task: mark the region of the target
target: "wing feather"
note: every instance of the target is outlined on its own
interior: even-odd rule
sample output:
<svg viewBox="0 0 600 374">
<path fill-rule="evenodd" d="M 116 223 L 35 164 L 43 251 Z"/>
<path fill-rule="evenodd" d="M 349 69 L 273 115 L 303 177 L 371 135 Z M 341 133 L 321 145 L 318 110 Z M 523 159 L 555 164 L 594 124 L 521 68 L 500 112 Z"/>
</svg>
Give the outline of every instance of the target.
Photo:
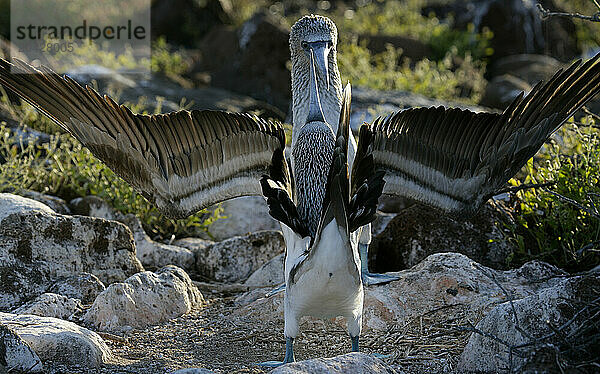
<svg viewBox="0 0 600 374">
<path fill-rule="evenodd" d="M 535 154 L 552 133 L 588 101 L 600 92 L 600 54 L 584 63 L 576 62 L 564 71 L 559 71 L 546 83 L 538 83 L 527 96 L 519 95 L 503 113 L 476 113 L 466 110 L 438 107 L 408 109 L 375 121 L 372 128 L 374 134 L 373 151 L 375 166 L 386 171 L 384 193 L 409 197 L 456 215 L 473 213 L 521 168 L 524 163 Z"/>
<path fill-rule="evenodd" d="M 175 218 L 181 218 L 221 201 L 240 196 L 261 194 L 260 177 L 270 171 L 278 183 L 288 186 L 290 182 L 286 162 L 278 162 L 277 167 L 286 170 L 273 170 L 272 159 L 284 160 L 285 135 L 282 126 L 250 115 L 215 111 L 179 111 L 166 114 L 150 115 L 133 114 L 127 107 L 118 104 L 108 96 L 101 96 L 89 86 L 83 87 L 67 76 L 62 77 L 43 66 L 39 71 L 22 61 L 16 60 L 14 65 L 0 58 L 0 83 L 15 92 L 74 136 L 98 158 L 152 202 L 164 213 Z M 18 74 L 11 74 L 11 68 L 17 70 Z"/>
</svg>

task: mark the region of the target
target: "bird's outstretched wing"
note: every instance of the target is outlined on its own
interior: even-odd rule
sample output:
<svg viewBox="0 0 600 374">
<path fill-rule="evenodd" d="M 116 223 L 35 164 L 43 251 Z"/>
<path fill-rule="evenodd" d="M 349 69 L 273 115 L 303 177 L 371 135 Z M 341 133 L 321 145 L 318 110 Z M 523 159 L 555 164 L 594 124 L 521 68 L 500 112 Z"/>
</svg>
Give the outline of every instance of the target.
<svg viewBox="0 0 600 374">
<path fill-rule="evenodd" d="M 213 111 L 181 111 L 157 115 L 134 114 L 125 106 L 119 105 L 107 96 L 102 97 L 90 87 L 83 87 L 67 76 L 62 77 L 47 68 L 37 70 L 24 62 L 16 60 L 14 65 L 0 58 L 0 84 L 15 92 L 74 136 L 98 158 L 152 202 L 166 215 L 176 218 L 183 218 L 215 203 L 240 196 L 261 194 L 260 176 L 267 173 L 283 184 L 289 185 L 289 174 L 286 162 L 271 162 L 275 159 L 284 160 L 285 136 L 282 126 L 250 115 Z M 11 74 L 11 66 L 18 74 Z"/>
<path fill-rule="evenodd" d="M 457 216 L 465 216 L 473 213 L 525 164 L 560 126 L 587 102 L 600 92 L 600 54 L 584 63 L 576 62 L 564 71 L 559 71 L 546 83 L 539 83 L 527 96 L 519 95 L 502 114 L 476 113 L 466 110 L 439 107 L 408 109 L 377 120 L 371 128 L 374 133 L 373 150 L 375 167 L 386 171 L 384 193 L 412 198 Z M 358 147 L 363 141 L 362 132 Z"/>
</svg>

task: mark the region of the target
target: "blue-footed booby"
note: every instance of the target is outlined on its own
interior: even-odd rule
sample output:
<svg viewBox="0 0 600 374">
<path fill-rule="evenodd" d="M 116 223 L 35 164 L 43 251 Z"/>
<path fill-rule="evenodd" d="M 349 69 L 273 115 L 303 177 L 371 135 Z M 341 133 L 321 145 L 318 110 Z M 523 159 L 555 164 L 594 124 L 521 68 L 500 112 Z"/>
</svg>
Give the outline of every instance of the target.
<svg viewBox="0 0 600 374">
<path fill-rule="evenodd" d="M 299 332 L 299 320 L 304 316 L 327 318 L 342 316 L 346 318 L 353 351 L 358 351 L 358 341 L 362 325 L 363 295 L 360 260 L 356 241 L 351 238 L 353 232 L 374 219 L 378 199 L 383 189 L 383 171 L 375 170 L 371 146 L 361 148 L 365 154 L 361 154 L 353 172 L 357 171 L 360 175 L 353 175 L 353 182 L 361 182 L 358 186 L 350 184 L 347 161 L 351 94 L 349 83 L 344 92 L 339 125 L 336 136 L 325 118 L 320 104 L 314 54 L 311 49 L 309 69 L 309 106 L 304 125 L 298 129 L 297 140 L 293 147 L 294 162 L 293 171 L 295 186 L 296 204 L 292 201 L 291 186 L 282 185 L 266 175 L 262 180 L 263 193 L 267 200 L 271 214 L 281 222 L 287 249 L 285 260 L 284 333 L 286 340 L 286 351 L 283 361 L 271 361 L 261 364 L 267 366 L 278 366 L 294 360 L 293 342 Z"/>
<path fill-rule="evenodd" d="M 295 148 L 304 142 L 309 147 L 298 148 L 292 173 L 300 175 L 307 162 L 303 152 L 318 152 L 308 143 L 315 132 L 323 144 L 333 145 L 331 158 L 313 159 L 320 174 L 312 176 L 315 185 L 292 182 L 284 155 L 285 137 L 282 125 L 249 115 L 216 111 L 181 111 L 157 115 L 135 114 L 89 87 L 83 87 L 67 76 L 61 76 L 44 67 L 36 69 L 24 62 L 0 60 L 0 84 L 19 95 L 75 137 L 95 155 L 165 214 L 175 218 L 185 217 L 218 202 L 240 196 L 265 195 L 272 216 L 280 221 L 286 236 L 286 280 L 285 309 L 286 363 L 293 360 L 292 340 L 298 330 L 297 318 L 303 314 L 346 316 L 353 349 L 357 351 L 362 301 L 361 262 L 351 236 L 373 219 L 379 193 L 409 197 L 457 217 L 464 217 L 474 212 L 512 177 L 558 128 L 580 108 L 600 92 L 600 58 L 599 54 L 584 63 L 579 61 L 558 72 L 547 82 L 537 84 L 527 96 L 520 94 L 503 113 L 481 113 L 441 107 L 406 109 L 361 126 L 350 181 L 347 174 L 349 130 L 347 124 L 349 113 L 349 93 L 342 96 L 338 126 L 335 132 L 321 101 L 321 114 L 310 104 L 303 124 L 296 128 Z M 319 102 L 323 82 L 319 81 L 319 62 L 312 66 L 309 53 L 309 73 L 306 84 L 309 89 L 311 68 L 316 82 L 313 99 L 308 91 L 308 102 Z M 324 196 L 322 201 L 300 198 L 300 187 L 319 191 L 304 191 L 305 196 Z"/>
</svg>

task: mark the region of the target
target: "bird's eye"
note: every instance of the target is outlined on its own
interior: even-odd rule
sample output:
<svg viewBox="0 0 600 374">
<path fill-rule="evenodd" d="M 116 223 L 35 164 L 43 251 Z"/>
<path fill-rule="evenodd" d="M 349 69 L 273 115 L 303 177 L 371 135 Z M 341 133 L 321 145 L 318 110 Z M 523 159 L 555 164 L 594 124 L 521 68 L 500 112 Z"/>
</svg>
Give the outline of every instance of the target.
<svg viewBox="0 0 600 374">
<path fill-rule="evenodd" d="M 307 49 L 308 49 L 308 43 L 305 41 L 304 40 L 301 44 L 302 48 Z"/>
</svg>

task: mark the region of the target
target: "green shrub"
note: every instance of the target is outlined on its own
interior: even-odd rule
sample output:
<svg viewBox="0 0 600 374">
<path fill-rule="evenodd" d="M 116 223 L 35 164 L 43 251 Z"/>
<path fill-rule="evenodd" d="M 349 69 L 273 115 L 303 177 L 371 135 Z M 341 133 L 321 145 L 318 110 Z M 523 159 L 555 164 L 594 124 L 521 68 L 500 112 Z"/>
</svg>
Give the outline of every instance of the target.
<svg viewBox="0 0 600 374">
<path fill-rule="evenodd" d="M 179 76 L 189 71 L 191 64 L 185 54 L 185 50 L 175 50 L 167 43 L 165 38 L 161 36 L 152 44 L 152 49 L 151 68 L 153 73 L 162 73 L 168 76 Z"/>
<path fill-rule="evenodd" d="M 530 160 L 525 169 L 525 177 L 520 179 L 522 183 L 535 183 L 554 182 L 555 184 L 544 189 L 527 189 L 517 193 L 515 223 L 510 229 L 509 239 L 517 244 L 518 249 L 509 260 L 513 266 L 532 259 L 542 259 L 570 271 L 586 270 L 600 264 L 600 215 L 598 209 L 600 205 L 600 138 L 597 128 L 586 126 L 594 123 L 589 118 L 582 124 L 569 123 L 563 126 L 556 137 L 546 144 L 537 162 Z M 511 183 L 515 185 L 521 184 L 513 179 Z M 556 138 L 561 140 L 560 145 Z"/>
<path fill-rule="evenodd" d="M 468 53 L 457 67 L 453 62 L 457 56 L 457 50 L 453 48 L 441 61 L 422 60 L 412 66 L 407 59 L 400 63 L 401 51 L 389 46 L 386 51 L 379 54 L 371 54 L 365 45 L 359 45 L 356 41 L 340 44 L 339 49 L 338 62 L 343 81 L 348 80 L 355 85 L 368 87 L 380 90 L 404 90 L 443 100 L 463 101 L 475 104 L 481 97 L 485 89 L 486 82 L 483 76 L 484 70 L 483 66 L 474 61 Z"/>
</svg>

